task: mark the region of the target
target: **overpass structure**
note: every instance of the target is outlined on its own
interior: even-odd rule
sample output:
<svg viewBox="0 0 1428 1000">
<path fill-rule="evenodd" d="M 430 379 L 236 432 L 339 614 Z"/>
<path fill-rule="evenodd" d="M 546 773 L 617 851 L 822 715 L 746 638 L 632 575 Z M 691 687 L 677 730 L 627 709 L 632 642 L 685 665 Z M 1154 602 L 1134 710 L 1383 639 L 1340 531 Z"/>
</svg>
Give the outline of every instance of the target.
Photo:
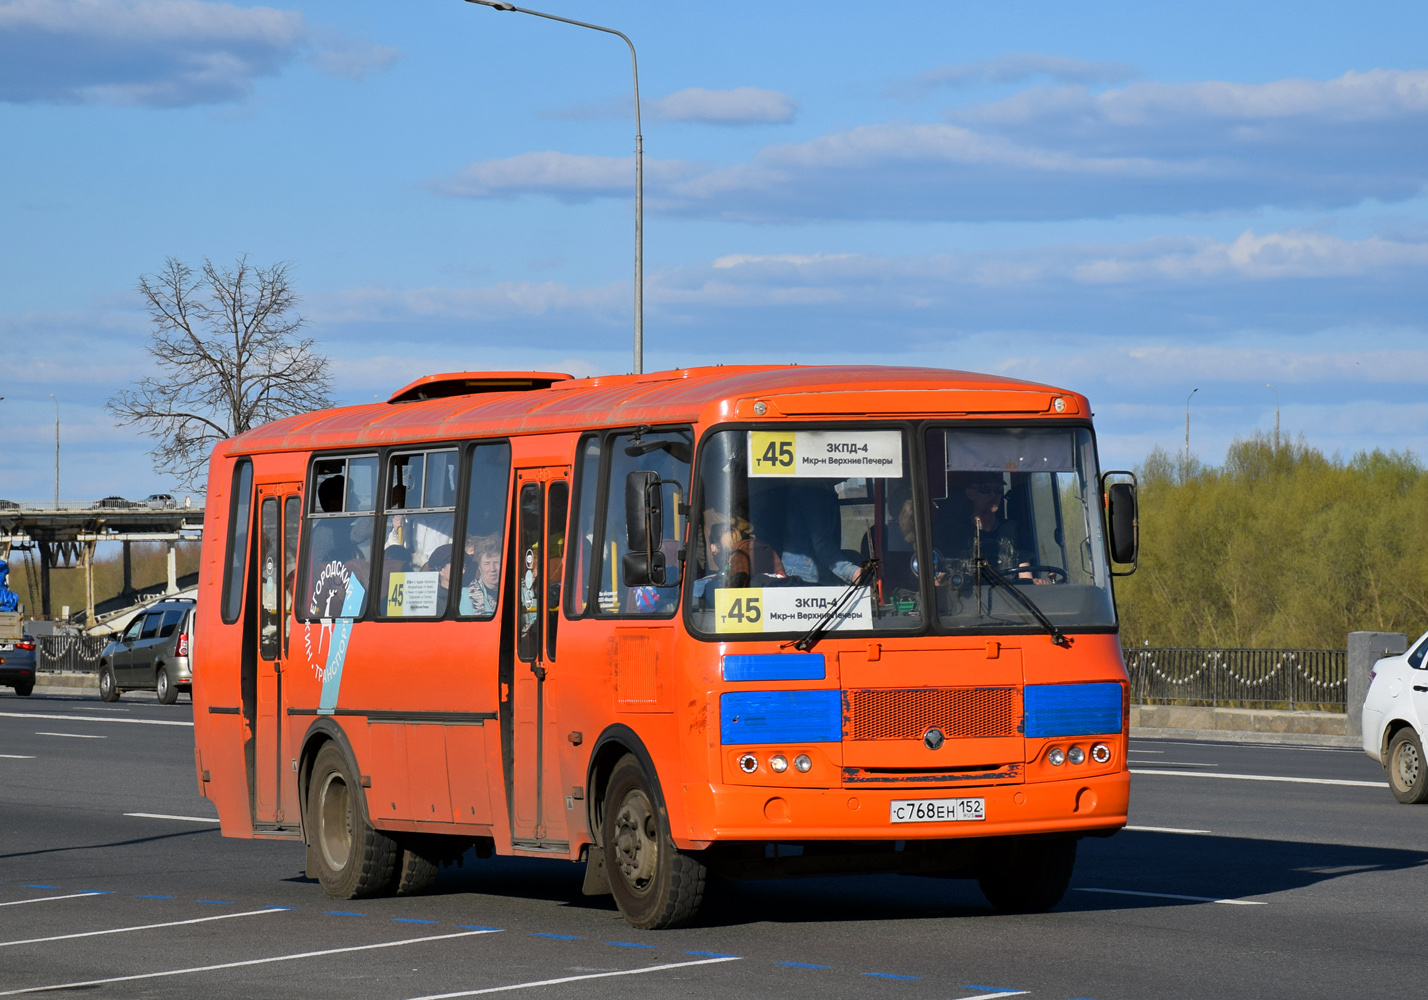
<svg viewBox="0 0 1428 1000">
<path fill-rule="evenodd" d="M 32 557 L 38 557 L 38 572 L 26 572 L 31 588 L 31 605 L 38 603 L 42 618 L 53 618 L 51 603 L 51 572 L 56 569 L 82 568 L 85 572 L 85 628 L 90 628 L 123 611 L 140 597 L 132 585 L 131 542 L 165 542 L 167 546 L 167 595 L 180 592 L 175 548 L 179 541 L 201 539 L 204 509 L 200 507 L 95 506 L 87 504 L 7 504 L 0 508 L 0 557 L 9 560 L 13 551 L 26 553 L 27 570 L 33 566 Z M 93 570 L 95 547 L 101 542 L 122 542 L 124 581 L 121 597 L 132 596 L 135 601 L 106 601 L 105 614 L 96 611 Z M 38 594 L 33 593 L 38 580 Z"/>
</svg>

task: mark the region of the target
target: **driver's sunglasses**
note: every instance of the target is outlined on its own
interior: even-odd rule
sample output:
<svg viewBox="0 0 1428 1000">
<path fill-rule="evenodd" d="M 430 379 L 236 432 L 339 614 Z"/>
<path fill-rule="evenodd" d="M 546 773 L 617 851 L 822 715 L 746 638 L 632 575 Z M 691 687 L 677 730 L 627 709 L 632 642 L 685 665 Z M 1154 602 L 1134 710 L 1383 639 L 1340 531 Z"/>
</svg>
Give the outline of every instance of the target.
<svg viewBox="0 0 1428 1000">
<path fill-rule="evenodd" d="M 1000 485 L 986 484 L 981 484 L 968 487 L 969 491 L 985 496 L 999 496 L 1003 494 L 1003 489 Z"/>
</svg>

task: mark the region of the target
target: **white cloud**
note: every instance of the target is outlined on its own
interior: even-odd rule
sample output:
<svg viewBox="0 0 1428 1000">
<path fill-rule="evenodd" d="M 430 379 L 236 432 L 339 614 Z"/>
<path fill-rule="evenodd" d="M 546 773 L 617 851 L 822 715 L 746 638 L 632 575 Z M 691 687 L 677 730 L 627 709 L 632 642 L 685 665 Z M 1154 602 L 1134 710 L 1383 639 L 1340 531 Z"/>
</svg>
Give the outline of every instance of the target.
<svg viewBox="0 0 1428 1000">
<path fill-rule="evenodd" d="M 578 201 L 598 197 L 632 197 L 634 181 L 634 158 L 571 154 L 555 151 L 542 151 L 475 163 L 450 176 L 432 182 L 432 188 L 442 194 L 458 197 L 513 197 L 525 194 L 545 194 L 567 201 Z M 678 161 L 646 159 L 644 165 L 646 183 L 652 185 L 668 184 L 691 171 L 694 166 Z"/>
<path fill-rule="evenodd" d="M 1120 82 L 1140 75 L 1134 66 L 1118 62 L 1091 62 L 1068 57 L 1030 53 L 1013 53 L 974 62 L 944 66 L 922 72 L 910 79 L 896 82 L 887 89 L 886 95 L 918 100 L 939 87 L 961 87 L 979 84 L 995 84 L 1016 83 L 1039 77 L 1046 77 L 1061 82 L 1100 84 Z"/>
<path fill-rule="evenodd" d="M 782 124 L 793 122 L 798 110 L 798 103 L 791 97 L 783 92 L 749 87 L 742 87 L 729 90 L 710 90 L 702 88 L 687 88 L 651 102 L 651 117 L 669 121 L 728 125 L 758 123 Z"/>
<path fill-rule="evenodd" d="M 9 0 L 0 4 L 0 101 L 19 103 L 91 103 L 165 107 L 227 102 L 247 97 L 258 77 L 275 75 L 300 56 L 306 56 L 320 71 L 354 78 L 389 67 L 399 54 L 395 50 L 352 40 L 330 30 L 310 28 L 300 13 L 261 6 L 247 7 L 203 0 Z"/>
</svg>

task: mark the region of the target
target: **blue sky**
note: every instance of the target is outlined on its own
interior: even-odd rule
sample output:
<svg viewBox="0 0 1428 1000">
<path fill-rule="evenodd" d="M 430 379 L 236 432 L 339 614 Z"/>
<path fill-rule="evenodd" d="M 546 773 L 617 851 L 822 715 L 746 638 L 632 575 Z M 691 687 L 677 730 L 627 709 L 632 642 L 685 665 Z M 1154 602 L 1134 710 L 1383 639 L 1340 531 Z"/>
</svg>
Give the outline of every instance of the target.
<svg viewBox="0 0 1428 1000">
<path fill-rule="evenodd" d="M 541 10 L 621 28 L 639 47 L 646 159 L 646 367 L 744 362 L 923 364 L 1002 373 L 1065 385 L 1092 398 L 1106 465 L 1135 465 L 1152 447 L 1181 448 L 1189 391 L 1194 453 L 1217 463 L 1233 438 L 1273 428 L 1276 389 L 1283 427 L 1330 453 L 1378 447 L 1428 453 L 1428 310 L 1428 9 L 1421 4 L 750 3 L 690 4 L 545 0 Z M 166 258 L 292 262 L 309 333 L 332 358 L 340 401 L 366 402 L 430 371 L 461 369 L 629 370 L 633 136 L 628 53 L 616 37 L 451 0 L 223 4 L 188 0 L 0 0 L 0 497 L 37 500 L 53 491 L 54 393 L 60 404 L 63 496 L 75 499 L 166 490 L 134 429 L 114 427 L 103 401 L 148 371 L 147 321 L 134 285 Z"/>
</svg>

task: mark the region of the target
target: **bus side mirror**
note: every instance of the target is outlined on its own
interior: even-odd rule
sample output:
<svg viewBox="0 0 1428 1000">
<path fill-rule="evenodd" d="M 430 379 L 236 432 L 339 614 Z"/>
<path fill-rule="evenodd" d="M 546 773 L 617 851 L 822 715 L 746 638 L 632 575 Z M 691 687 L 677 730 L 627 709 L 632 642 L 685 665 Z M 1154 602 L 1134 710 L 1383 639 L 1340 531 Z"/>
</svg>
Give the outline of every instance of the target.
<svg viewBox="0 0 1428 1000">
<path fill-rule="evenodd" d="M 625 586 L 666 585 L 666 559 L 662 547 L 663 520 L 661 481 L 657 472 L 637 469 L 626 476 L 625 501 L 627 549 L 622 561 Z"/>
<path fill-rule="evenodd" d="M 1112 472 L 1102 477 L 1103 489 L 1108 509 L 1109 541 L 1112 562 L 1124 565 L 1129 564 L 1131 568 L 1114 575 L 1129 575 L 1134 572 L 1138 564 L 1139 535 L 1137 485 L 1133 474 L 1124 472 Z M 1128 476 L 1132 481 L 1106 484 L 1106 479 L 1112 476 Z"/>
</svg>

